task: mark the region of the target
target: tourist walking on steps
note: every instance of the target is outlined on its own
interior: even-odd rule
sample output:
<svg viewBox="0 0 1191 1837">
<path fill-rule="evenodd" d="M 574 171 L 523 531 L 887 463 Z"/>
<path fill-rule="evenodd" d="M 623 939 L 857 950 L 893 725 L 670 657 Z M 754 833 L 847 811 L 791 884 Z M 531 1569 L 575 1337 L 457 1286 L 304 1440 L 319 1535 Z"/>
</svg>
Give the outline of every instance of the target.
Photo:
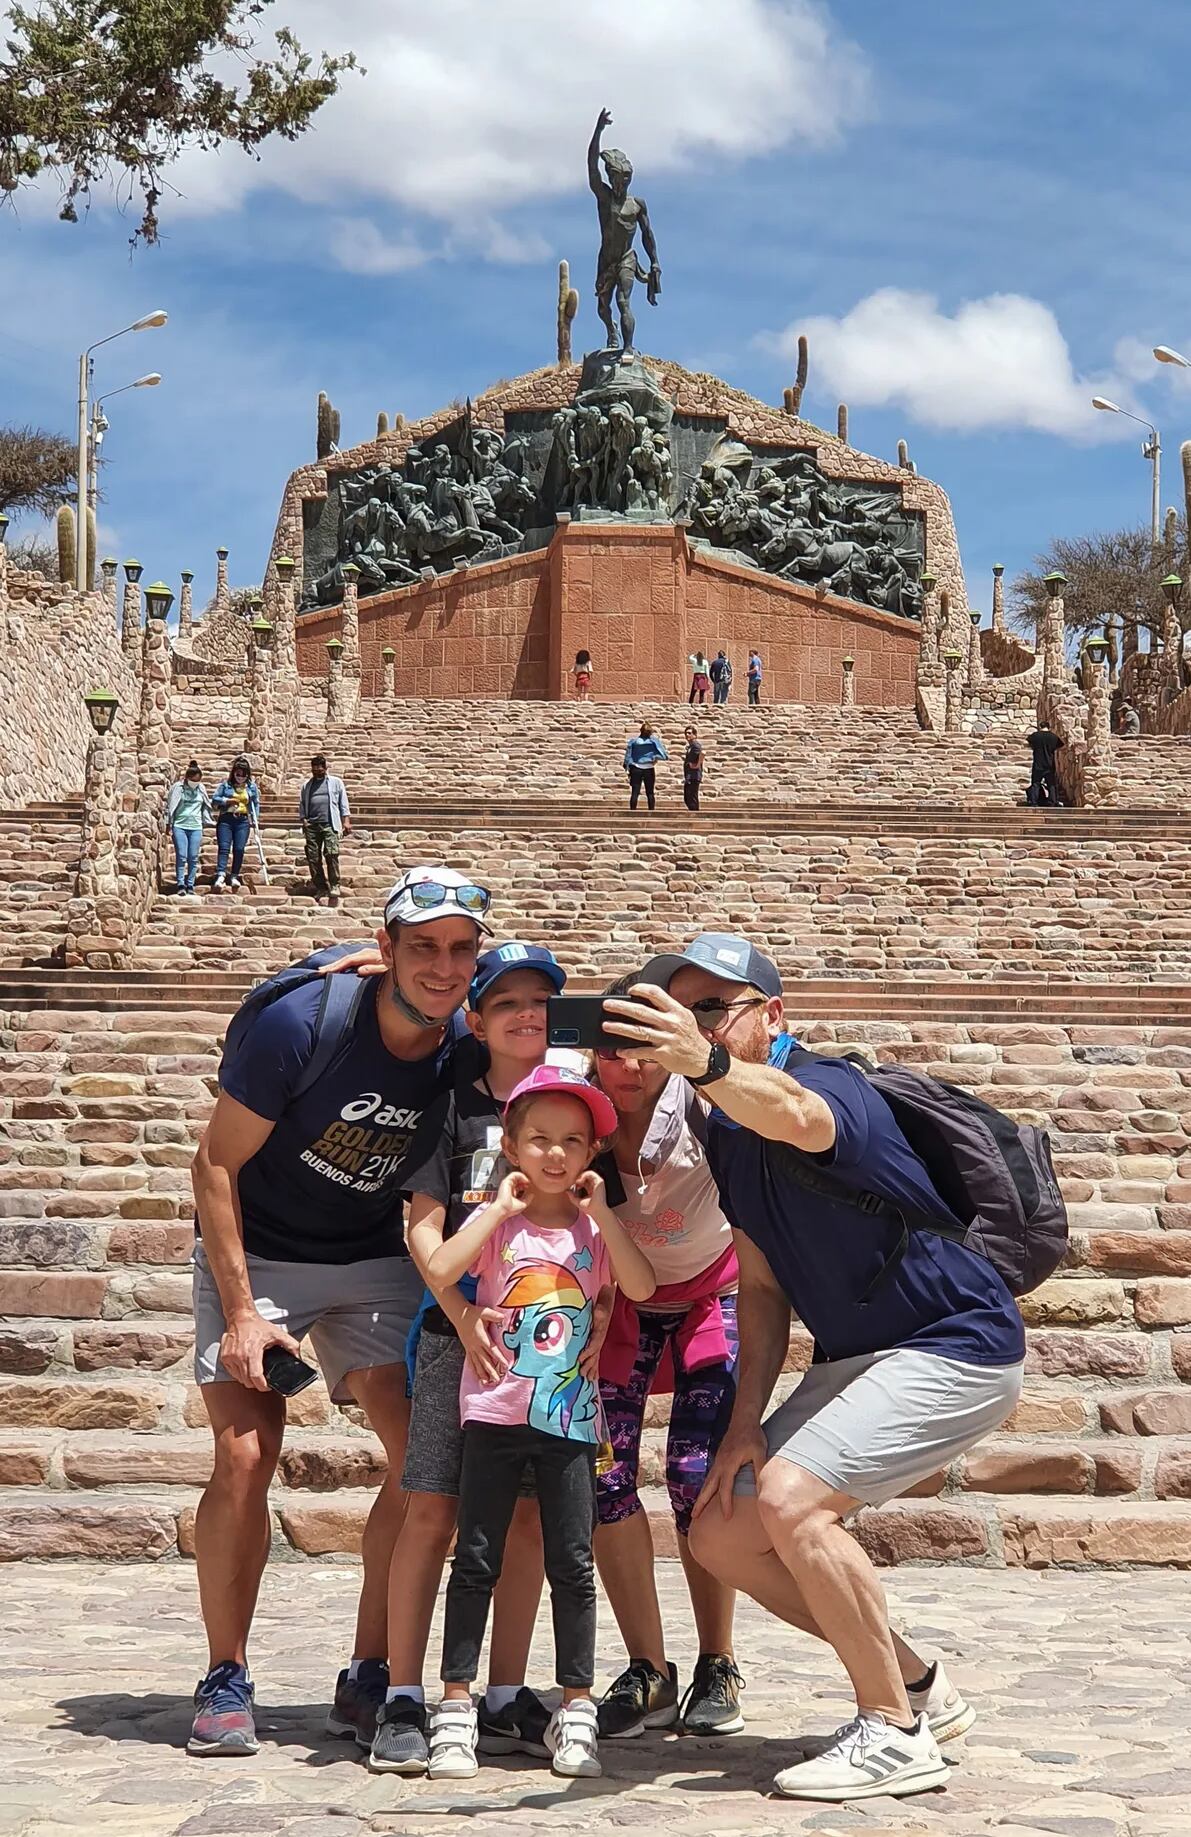
<svg viewBox="0 0 1191 1837">
<path fill-rule="evenodd" d="M 704 705 L 711 687 L 710 676 L 710 663 L 706 656 L 700 649 L 687 658 L 692 668 L 692 679 L 688 703 L 694 705 L 697 698 L 699 705 Z"/>
<path fill-rule="evenodd" d="M 760 706 L 760 692 L 763 673 L 762 661 L 758 650 L 754 647 L 749 654 L 747 670 L 747 684 L 748 706 Z"/>
<path fill-rule="evenodd" d="M 349 801 L 343 779 L 328 773 L 326 757 L 320 753 L 311 758 L 311 776 L 301 787 L 299 813 L 314 896 L 320 905 L 326 899 L 331 907 L 338 907 L 340 898 L 340 841 L 342 835 L 350 835 L 352 827 Z"/>
<path fill-rule="evenodd" d="M 710 665 L 709 670 L 710 679 L 713 686 L 713 702 L 717 705 L 723 705 L 727 702 L 733 677 L 732 665 L 725 652 L 722 648 Z"/>
<path fill-rule="evenodd" d="M 613 1211 L 652 1265 L 658 1285 L 650 1299 L 636 1304 L 618 1295 L 600 1355 L 600 1392 L 615 1462 L 597 1477 L 596 1562 L 626 1648 L 629 1663 L 599 1703 L 600 1737 L 618 1740 L 676 1722 L 680 1714 L 677 1668 L 669 1662 L 655 1580 L 653 1540 L 637 1487 L 641 1437 L 649 1395 L 671 1394 L 665 1477 L 698 1637 L 698 1659 L 680 1711 L 688 1734 L 730 1734 L 744 1726 L 738 1698 L 743 1684 L 732 1647 L 735 1590 L 706 1571 L 690 1554 L 691 1513 L 732 1412 L 735 1395 L 737 1258 L 702 1143 L 706 1133 L 703 1109 L 685 1080 L 636 1055 L 604 1051 L 598 1055 L 595 1076 L 617 1111 L 617 1132 L 610 1149 L 596 1161 Z M 608 996 L 624 996 L 637 978 L 628 976 L 611 986 Z"/>
<path fill-rule="evenodd" d="M 191 759 L 182 778 L 175 782 L 168 795 L 162 829 L 172 834 L 175 853 L 176 890 L 179 894 L 194 895 L 204 826 L 213 821 L 212 802 L 202 782 L 202 770 L 196 760 Z"/>
<path fill-rule="evenodd" d="M 683 793 L 686 809 L 697 812 L 700 808 L 700 791 L 705 763 L 705 749 L 694 726 L 688 725 L 684 731 L 686 746 L 683 761 Z"/>
<path fill-rule="evenodd" d="M 287 1405 L 264 1372 L 280 1350 L 295 1357 L 309 1332 L 332 1401 L 357 1403 L 385 1449 L 389 1468 L 364 1530 L 362 1587 L 350 1662 L 339 1674 L 328 1727 L 369 1748 L 388 1685 L 386 1603 L 390 1559 L 403 1508 L 398 1488 L 408 1419 L 405 1340 L 424 1285 L 402 1244 L 403 1167 L 415 1148 L 418 1121 L 458 1076 L 475 1076 L 478 1051 L 457 1016 L 475 966 L 490 895 L 464 875 L 443 867 L 419 867 L 404 874 L 386 900 L 380 944 L 384 976 L 337 979 L 356 997 L 347 1009 L 324 1004 L 325 983 L 316 973 L 287 979 L 284 992 L 259 989 L 221 1063 L 219 1098 L 199 1145 L 192 1171 L 199 1234 L 194 1275 L 195 1370 L 214 1435 L 214 1469 L 199 1506 L 194 1531 L 201 1608 L 209 1646 L 209 1669 L 197 1688 L 189 1751 L 199 1755 L 257 1751 L 246 1644 L 270 1543 L 268 1493 L 282 1445 Z"/>
<path fill-rule="evenodd" d="M 251 761 L 242 753 L 232 761 L 227 778 L 220 783 L 211 799 L 217 820 L 217 867 L 212 891 L 223 893 L 226 883 L 233 891 L 240 888 L 244 855 L 253 827 L 259 824 L 260 804 L 259 788 L 252 772 Z"/>
<path fill-rule="evenodd" d="M 708 1155 L 738 1253 L 740 1352 L 735 1409 L 692 1517 L 691 1551 L 706 1570 L 747 1592 L 786 1622 L 828 1641 L 842 1661 L 856 1694 L 856 1715 L 823 1746 L 778 1774 L 775 1787 L 783 1796 L 828 1801 L 908 1794 L 946 1783 L 948 1771 L 936 1743 L 969 1727 L 974 1715 L 943 1675 L 891 1632 L 878 1575 L 844 1524 L 861 1506 L 885 1504 L 955 1459 L 1004 1421 L 1020 1395 L 1024 1358 L 1022 1318 L 997 1268 L 963 1244 L 924 1228 L 907 1229 L 894 1208 L 963 1233 L 879 1091 L 848 1061 L 805 1055 L 784 1027 L 777 966 L 742 938 L 704 933 L 682 952 L 647 964 L 632 1000 L 610 1002 L 604 1027 L 708 1093 Z M 761 1420 L 787 1353 L 792 1308 L 815 1338 L 816 1360 L 791 1396 Z"/>
<path fill-rule="evenodd" d="M 408 1502 L 389 1575 L 389 1696 L 379 1715 L 368 1765 L 376 1772 L 424 1773 L 430 1760 L 423 1670 L 433 1611 L 456 1522 L 464 1439 L 458 1399 L 466 1362 L 481 1382 L 500 1378 L 508 1362 L 495 1329 L 506 1324 L 505 1315 L 477 1307 L 475 1279 L 467 1276 L 426 1293 L 406 1346 L 412 1398 L 408 1444 L 401 1483 Z M 428 1159 L 406 1174 L 410 1200 L 407 1239 L 414 1262 L 424 1277 L 434 1252 L 466 1223 L 477 1207 L 492 1203 L 505 1170 L 500 1158 L 503 1107 L 514 1089 L 547 1055 L 546 1003 L 565 986 L 565 973 L 546 947 L 510 941 L 479 956 L 469 993 L 468 1025 L 489 1056 L 481 1077 L 448 1093 L 426 1125 Z M 480 1752 L 545 1754 L 544 1737 L 551 1713 L 526 1683 L 527 1660 L 543 1581 L 541 1536 L 532 1485 L 523 1484 L 512 1516 L 510 1562 L 495 1591 L 488 1687 L 477 1712 Z"/>
<path fill-rule="evenodd" d="M 615 1129 L 615 1111 L 605 1095 L 575 1071 L 542 1065 L 517 1084 L 504 1111 L 503 1153 L 510 1166 L 493 1200 L 433 1252 L 427 1267 L 432 1283 L 447 1286 L 474 1272 L 480 1306 L 504 1310 L 508 1323 L 500 1339 L 509 1364 L 498 1379 L 484 1384 L 465 1366 L 460 1388 L 463 1440 L 457 1540 L 445 1602 L 441 1703 L 430 1724 L 431 1776 L 467 1778 L 476 1772 L 477 1713 L 471 1697 L 494 1584 L 501 1574 L 506 1536 L 527 1463 L 533 1469 L 552 1604 L 557 1679 L 563 1699 L 542 1736 L 555 1773 L 569 1778 L 600 1775 L 594 1683 L 596 1599 L 592 1552 L 596 1499 L 595 1454 L 601 1439 L 595 1361 L 587 1358 L 597 1305 L 608 1306 L 613 1283 L 632 1300 L 647 1300 L 655 1286 L 652 1268 L 608 1206 L 602 1181 L 590 1166 L 599 1148 Z"/>
<path fill-rule="evenodd" d="M 1061 738 L 1051 730 L 1045 721 L 1039 721 L 1038 728 L 1026 738 L 1032 754 L 1032 774 L 1025 801 L 1032 806 L 1047 805 L 1052 807 L 1061 804 L 1056 773 L 1056 756 L 1063 744 Z"/>
<path fill-rule="evenodd" d="M 652 811 L 656 808 L 655 785 L 655 772 L 657 763 L 667 761 L 668 755 L 662 741 L 656 736 L 650 723 L 642 722 L 638 736 L 630 738 L 626 747 L 623 764 L 630 781 L 630 811 L 638 807 L 641 790 L 645 791 L 648 809 Z"/>
<path fill-rule="evenodd" d="M 574 667 L 574 683 L 576 699 L 583 702 L 589 701 L 593 671 L 593 664 L 589 651 L 581 650 L 576 655 Z"/>
</svg>

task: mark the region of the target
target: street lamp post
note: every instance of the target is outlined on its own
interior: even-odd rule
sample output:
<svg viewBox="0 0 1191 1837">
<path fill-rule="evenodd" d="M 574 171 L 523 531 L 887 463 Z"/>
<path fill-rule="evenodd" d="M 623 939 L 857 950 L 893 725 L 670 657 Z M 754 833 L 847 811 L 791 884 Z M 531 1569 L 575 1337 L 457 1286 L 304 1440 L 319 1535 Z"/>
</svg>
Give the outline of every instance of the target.
<svg viewBox="0 0 1191 1837">
<path fill-rule="evenodd" d="M 79 365 L 77 442 L 77 483 L 75 549 L 75 585 L 78 592 L 85 592 L 88 586 L 86 560 L 87 555 L 86 526 L 89 481 L 88 420 L 88 404 L 92 352 L 103 345 L 129 333 L 164 326 L 169 316 L 163 309 L 157 309 L 130 325 L 92 344 L 80 356 Z"/>
<path fill-rule="evenodd" d="M 1160 470 L 1161 446 L 1159 433 L 1154 425 L 1104 397 L 1097 396 L 1092 398 L 1092 406 L 1096 409 L 1121 415 L 1148 429 L 1151 438 L 1142 447 L 1143 456 L 1151 461 L 1152 469 L 1152 546 L 1156 551 L 1160 543 Z"/>
<path fill-rule="evenodd" d="M 93 510 L 97 507 L 97 477 L 99 458 L 99 450 L 109 426 L 109 422 L 103 412 L 103 404 L 115 396 L 133 389 L 158 386 L 162 380 L 160 373 L 149 373 L 118 389 L 106 392 L 93 403 L 90 426 L 88 448 L 88 488 L 87 495 L 88 507 Z"/>
</svg>

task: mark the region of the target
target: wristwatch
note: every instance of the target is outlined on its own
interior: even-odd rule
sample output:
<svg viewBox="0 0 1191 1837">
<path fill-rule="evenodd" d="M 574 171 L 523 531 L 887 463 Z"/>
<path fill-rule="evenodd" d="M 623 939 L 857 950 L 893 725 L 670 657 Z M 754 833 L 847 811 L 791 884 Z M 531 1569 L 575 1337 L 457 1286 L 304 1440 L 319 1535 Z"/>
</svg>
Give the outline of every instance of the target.
<svg viewBox="0 0 1191 1837">
<path fill-rule="evenodd" d="M 703 1074 L 687 1080 L 692 1086 L 698 1088 L 724 1078 L 730 1069 L 731 1061 L 727 1048 L 720 1041 L 713 1041 L 710 1046 L 707 1068 Z"/>
</svg>

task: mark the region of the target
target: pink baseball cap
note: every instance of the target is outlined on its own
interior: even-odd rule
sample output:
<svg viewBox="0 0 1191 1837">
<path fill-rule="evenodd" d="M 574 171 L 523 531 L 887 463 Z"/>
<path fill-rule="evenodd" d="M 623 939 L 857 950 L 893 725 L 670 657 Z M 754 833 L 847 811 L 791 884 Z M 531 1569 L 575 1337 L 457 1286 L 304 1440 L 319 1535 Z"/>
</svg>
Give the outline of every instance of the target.
<svg viewBox="0 0 1191 1837">
<path fill-rule="evenodd" d="M 518 1084 L 509 1097 L 504 1113 L 507 1118 L 509 1108 L 519 1099 L 531 1095 L 559 1093 L 577 1098 L 589 1109 L 597 1138 L 607 1138 L 614 1134 L 617 1127 L 617 1113 L 609 1098 L 581 1074 L 566 1067 L 541 1065 Z"/>
</svg>

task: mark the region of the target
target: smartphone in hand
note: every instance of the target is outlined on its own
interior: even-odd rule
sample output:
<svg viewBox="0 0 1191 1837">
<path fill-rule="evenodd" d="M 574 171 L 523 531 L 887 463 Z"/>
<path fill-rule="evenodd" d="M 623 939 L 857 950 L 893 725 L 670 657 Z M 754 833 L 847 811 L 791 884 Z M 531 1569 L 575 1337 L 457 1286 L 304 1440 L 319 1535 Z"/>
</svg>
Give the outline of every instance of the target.
<svg viewBox="0 0 1191 1837">
<path fill-rule="evenodd" d="M 615 1053 L 632 1050 L 632 1043 L 623 1037 L 605 1030 L 604 996 L 558 995 L 549 997 L 547 1003 L 547 1045 L 551 1047 Z"/>
<path fill-rule="evenodd" d="M 319 1374 L 316 1368 L 292 1354 L 278 1343 L 266 1348 L 262 1360 L 263 1373 L 269 1388 L 284 1397 L 293 1397 L 316 1381 Z"/>
</svg>

